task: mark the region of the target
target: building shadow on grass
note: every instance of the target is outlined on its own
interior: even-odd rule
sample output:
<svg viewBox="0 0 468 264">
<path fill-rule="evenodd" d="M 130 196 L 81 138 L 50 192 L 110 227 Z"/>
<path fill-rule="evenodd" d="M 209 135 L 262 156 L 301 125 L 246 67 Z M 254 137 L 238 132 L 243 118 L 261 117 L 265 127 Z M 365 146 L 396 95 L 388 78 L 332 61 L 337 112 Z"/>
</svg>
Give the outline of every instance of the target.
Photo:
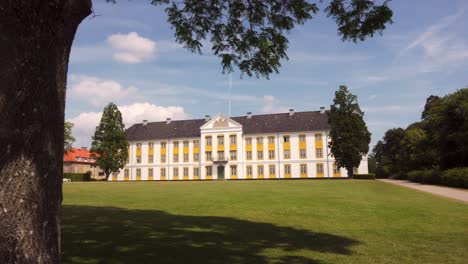
<svg viewBox="0 0 468 264">
<path fill-rule="evenodd" d="M 306 230 L 274 225 L 275 224 L 254 222 L 225 217 L 173 215 L 162 211 L 146 210 L 130 210 L 112 207 L 64 206 L 62 220 L 62 263 L 164 263 L 173 264 L 204 263 L 208 264 L 217 263 L 248 263 L 259 264 L 266 263 L 303 264 L 313 264 L 321 262 L 304 256 L 298 251 L 310 251 L 348 255 L 352 254 L 350 247 L 358 243 L 357 241 L 344 237 L 323 233 L 317 233 Z"/>
</svg>

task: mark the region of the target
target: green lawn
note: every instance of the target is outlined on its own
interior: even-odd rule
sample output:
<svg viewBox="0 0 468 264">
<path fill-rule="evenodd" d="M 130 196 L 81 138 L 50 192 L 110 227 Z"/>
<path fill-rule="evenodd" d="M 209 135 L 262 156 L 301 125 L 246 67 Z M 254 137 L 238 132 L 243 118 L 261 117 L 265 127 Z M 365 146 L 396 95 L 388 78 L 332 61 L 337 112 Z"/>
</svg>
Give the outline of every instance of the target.
<svg viewBox="0 0 468 264">
<path fill-rule="evenodd" d="M 307 180 L 265 181 L 171 182 L 71 183 L 64 184 L 64 193 L 62 229 L 62 247 L 64 263 L 224 263 L 282 263 L 286 264 L 319 263 L 467 263 L 468 255 L 468 205 L 463 203 L 400 187 L 375 181 L 353 180 Z"/>
</svg>

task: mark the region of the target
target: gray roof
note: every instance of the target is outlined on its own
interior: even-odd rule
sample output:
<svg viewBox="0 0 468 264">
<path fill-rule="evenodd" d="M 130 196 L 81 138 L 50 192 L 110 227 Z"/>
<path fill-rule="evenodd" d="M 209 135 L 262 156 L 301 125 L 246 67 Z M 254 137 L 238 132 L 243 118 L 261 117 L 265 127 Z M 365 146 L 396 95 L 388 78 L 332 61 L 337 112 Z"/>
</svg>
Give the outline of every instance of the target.
<svg viewBox="0 0 468 264">
<path fill-rule="evenodd" d="M 322 114 L 318 111 L 309 111 L 305 112 L 295 112 L 291 117 L 288 113 L 257 115 L 252 115 L 251 119 L 246 116 L 232 117 L 230 118 L 243 126 L 243 134 L 279 133 L 290 132 L 315 131 L 326 130 L 330 129 L 328 122 L 327 113 Z M 174 120 L 167 124 L 166 121 L 160 122 L 151 122 L 144 125 L 141 123 L 135 124 L 126 130 L 127 140 L 145 140 L 200 137 L 200 127 L 206 123 L 205 119 L 195 119 L 191 120 Z"/>
</svg>

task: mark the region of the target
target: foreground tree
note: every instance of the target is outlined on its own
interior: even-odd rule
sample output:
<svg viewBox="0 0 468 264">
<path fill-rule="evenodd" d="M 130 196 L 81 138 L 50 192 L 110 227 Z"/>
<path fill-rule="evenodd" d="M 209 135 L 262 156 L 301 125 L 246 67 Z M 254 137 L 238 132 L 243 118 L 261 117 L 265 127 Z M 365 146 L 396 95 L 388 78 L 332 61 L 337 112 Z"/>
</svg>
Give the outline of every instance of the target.
<svg viewBox="0 0 468 264">
<path fill-rule="evenodd" d="M 77 140 L 73 137 L 72 133 L 72 129 L 74 126 L 73 122 L 65 121 L 64 126 L 64 152 L 65 152 L 71 148 L 72 148 L 73 143 Z"/>
<path fill-rule="evenodd" d="M 330 134 L 330 141 L 329 146 L 338 166 L 343 167 L 347 169 L 349 178 L 353 178 L 353 168 L 358 167 L 362 159 L 362 156 L 367 154 L 369 150 L 369 145 L 371 138 L 371 134 L 368 130 L 364 120 L 363 119 L 364 114 L 361 110 L 357 101 L 357 97 L 349 92 L 346 86 L 340 86 L 339 90 L 335 92 L 335 97 L 334 102 L 329 113 L 329 123 L 331 127 Z"/>
<path fill-rule="evenodd" d="M 64 113 L 67 71 L 70 50 L 77 27 L 92 11 L 92 0 L 1 0 L 0 8 L 0 120 L 0 263 L 60 263 L 59 212 L 62 196 L 61 192 L 64 136 Z M 318 5 L 305 0 L 261 0 L 213 0 L 209 1 L 197 0 L 151 0 L 151 4 L 156 6 L 167 5 L 168 21 L 174 28 L 176 40 L 191 51 L 200 52 L 202 40 L 208 38 L 212 43 L 212 52 L 220 57 L 224 71 L 230 71 L 237 67 L 244 74 L 267 77 L 279 70 L 281 59 L 287 59 L 286 51 L 288 46 L 286 34 L 298 24 L 303 24 L 319 11 Z M 339 33 L 344 40 L 358 41 L 382 32 L 391 21 L 392 13 L 384 0 L 381 5 L 369 0 L 331 0 L 325 12 L 337 22 Z"/>
<path fill-rule="evenodd" d="M 122 121 L 121 113 L 116 105 L 111 103 L 105 107 L 99 124 L 96 128 L 92 143 L 91 151 L 94 158 L 96 158 L 96 165 L 104 171 L 107 180 L 111 173 L 117 172 L 124 167 L 128 154 L 128 143 L 125 136 L 125 127 Z"/>
</svg>

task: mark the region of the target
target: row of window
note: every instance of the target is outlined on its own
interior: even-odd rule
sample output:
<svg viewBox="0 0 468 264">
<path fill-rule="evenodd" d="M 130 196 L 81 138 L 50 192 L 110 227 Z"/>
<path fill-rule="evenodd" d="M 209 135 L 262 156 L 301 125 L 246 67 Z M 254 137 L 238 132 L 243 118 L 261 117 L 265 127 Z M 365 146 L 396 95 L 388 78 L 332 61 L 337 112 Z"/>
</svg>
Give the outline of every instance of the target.
<svg viewBox="0 0 468 264">
<path fill-rule="evenodd" d="M 299 164 L 301 178 L 303 176 L 307 176 L 308 172 L 308 164 Z M 319 162 L 316 166 L 316 174 L 319 176 L 323 176 L 324 172 L 324 164 Z M 271 177 L 276 175 L 276 165 L 268 165 L 268 172 Z M 284 164 L 284 172 L 285 176 L 291 176 L 291 164 Z M 205 176 L 209 177 L 213 175 L 213 166 L 205 166 Z M 264 176 L 264 171 L 265 165 L 257 165 L 257 176 Z M 253 176 L 253 165 L 246 165 L 246 173 L 247 177 Z M 237 176 L 237 165 L 230 165 L 229 167 L 231 176 Z M 189 168 L 185 167 L 182 170 L 182 174 L 185 178 L 189 176 Z M 197 177 L 200 176 L 200 171 L 198 167 L 193 168 L 193 176 Z M 335 175 L 340 173 L 340 169 L 335 163 L 333 170 L 333 174 Z M 179 168 L 175 167 L 173 170 L 173 177 L 179 177 Z M 160 177 L 166 177 L 166 168 L 161 168 L 160 173 Z M 153 168 L 147 168 L 148 177 L 153 177 Z M 137 178 L 141 177 L 141 169 L 137 167 L 136 172 Z M 127 178 L 129 177 L 129 170 L 125 168 L 124 173 L 124 177 Z M 355 168 L 355 172 L 357 171 Z"/>
<path fill-rule="evenodd" d="M 307 158 L 307 149 L 299 149 L 299 158 L 303 159 Z M 237 160 L 237 151 L 229 151 L 229 159 L 234 161 Z M 316 148 L 316 158 L 323 158 L 323 152 L 322 148 Z M 291 155 L 290 150 L 283 150 L 283 159 L 290 159 Z M 217 156 L 218 160 L 225 160 L 225 151 L 218 151 Z M 268 159 L 273 160 L 275 159 L 275 150 L 268 150 Z M 210 151 L 205 152 L 205 157 L 207 161 L 213 160 L 212 152 Z M 257 151 L 257 160 L 264 160 L 264 151 Z M 178 164 L 180 155 L 177 153 L 173 155 L 173 162 Z M 252 151 L 246 151 L 246 160 L 252 160 Z M 193 153 L 193 161 L 198 163 L 200 156 L 199 158 L 199 153 Z M 183 162 L 189 162 L 189 154 L 185 153 L 182 156 Z M 136 163 L 141 165 L 142 160 L 142 156 L 137 154 L 136 159 Z M 148 157 L 148 163 L 154 163 L 154 155 L 149 154 Z M 166 163 L 166 154 L 161 154 L 160 159 L 161 163 Z M 129 160 L 126 162 L 129 163 Z"/>
<path fill-rule="evenodd" d="M 230 135 L 230 145 L 237 145 L 237 135 Z M 205 143 L 208 147 L 212 145 L 212 136 L 205 136 Z M 224 145 L 224 135 L 217 136 L 217 141 L 218 145 Z M 275 136 L 268 136 L 268 143 L 271 144 L 275 143 Z M 306 142 L 306 135 L 302 134 L 298 136 L 300 142 Z M 322 141 L 322 134 L 315 134 L 315 141 Z M 256 139 L 258 145 L 263 145 L 263 137 L 257 137 Z M 252 145 L 252 138 L 247 136 L 246 141 L 246 145 Z M 290 142 L 290 136 L 283 136 L 283 142 Z M 148 149 L 154 149 L 154 142 L 148 142 Z M 172 143 L 174 148 L 179 148 L 179 141 L 175 141 Z M 188 149 L 189 145 L 189 141 L 183 141 L 183 147 Z M 199 147 L 199 140 L 193 140 L 194 147 Z M 161 149 L 166 149 L 166 142 L 160 142 Z M 142 143 L 136 143 L 137 150 L 141 150 Z"/>
</svg>

